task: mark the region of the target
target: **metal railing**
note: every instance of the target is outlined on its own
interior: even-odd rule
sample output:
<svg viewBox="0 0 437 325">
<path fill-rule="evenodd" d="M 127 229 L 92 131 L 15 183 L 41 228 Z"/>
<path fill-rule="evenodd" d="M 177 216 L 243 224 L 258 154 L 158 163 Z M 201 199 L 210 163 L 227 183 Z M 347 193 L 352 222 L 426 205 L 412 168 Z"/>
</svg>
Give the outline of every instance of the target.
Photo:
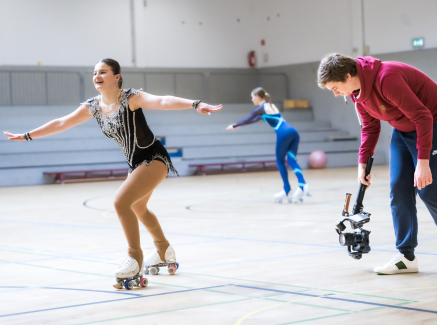
<svg viewBox="0 0 437 325">
<path fill-rule="evenodd" d="M 204 71 L 200 72 L 184 71 L 146 71 L 138 69 L 138 71 L 129 71 L 123 72 L 123 88 L 142 88 L 148 92 L 159 95 L 171 95 L 195 99 L 199 98 L 205 101 L 228 103 L 248 102 L 248 93 L 256 87 L 261 86 L 266 88 L 270 93 L 275 101 L 280 101 L 288 97 L 289 90 L 288 79 L 286 73 L 262 73 L 250 71 Z M 93 73 L 91 69 L 60 69 L 50 68 L 45 70 L 32 68 L 27 70 L 23 68 L 0 68 L 0 106 L 33 105 L 59 105 L 78 104 L 98 94 L 94 87 L 92 79 Z"/>
</svg>

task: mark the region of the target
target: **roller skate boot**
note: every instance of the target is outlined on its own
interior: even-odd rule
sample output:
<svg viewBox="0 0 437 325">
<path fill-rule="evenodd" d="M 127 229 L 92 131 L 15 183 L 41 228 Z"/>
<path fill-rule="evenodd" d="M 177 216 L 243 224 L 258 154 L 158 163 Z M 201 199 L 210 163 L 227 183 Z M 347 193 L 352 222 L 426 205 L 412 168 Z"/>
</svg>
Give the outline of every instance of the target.
<svg viewBox="0 0 437 325">
<path fill-rule="evenodd" d="M 302 203 L 303 201 L 303 195 L 304 193 L 300 187 L 298 187 L 293 195 L 292 199 L 292 203 Z"/>
<path fill-rule="evenodd" d="M 282 190 L 282 191 L 274 195 L 275 203 L 281 203 L 284 201 L 282 200 L 286 200 L 290 203 L 291 203 L 291 199 L 288 196 L 284 190 Z"/>
<path fill-rule="evenodd" d="M 125 288 L 130 291 L 134 286 L 137 287 L 146 287 L 148 283 L 147 278 L 143 277 L 144 261 L 143 262 L 142 268 L 140 268 L 136 260 L 131 257 L 127 257 L 123 263 L 115 270 L 115 275 L 117 283 L 114 286 L 113 284 L 114 288 L 119 289 Z"/>
<path fill-rule="evenodd" d="M 159 273 L 160 269 L 158 268 L 168 266 L 168 273 L 171 275 L 175 274 L 176 270 L 178 269 L 179 265 L 176 261 L 175 252 L 171 245 L 167 249 L 165 253 L 165 261 L 162 261 L 157 251 L 156 251 L 145 258 L 145 267 L 144 274 L 150 274 L 155 275 Z"/>
<path fill-rule="evenodd" d="M 305 184 L 303 190 L 303 194 L 306 196 L 311 197 L 312 195 L 310 191 L 309 192 L 309 188 L 308 184 Z"/>
</svg>

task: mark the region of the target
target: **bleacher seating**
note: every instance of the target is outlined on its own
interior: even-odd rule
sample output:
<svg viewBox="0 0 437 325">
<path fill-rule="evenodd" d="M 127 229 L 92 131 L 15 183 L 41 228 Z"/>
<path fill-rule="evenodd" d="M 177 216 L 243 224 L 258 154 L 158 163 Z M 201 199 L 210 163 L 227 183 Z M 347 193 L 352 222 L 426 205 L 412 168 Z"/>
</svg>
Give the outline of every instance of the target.
<svg viewBox="0 0 437 325">
<path fill-rule="evenodd" d="M 247 161 L 264 161 L 275 160 L 275 134 L 271 128 L 262 121 L 230 131 L 225 130 L 226 126 L 239 120 L 251 112 L 253 104 L 226 104 L 221 112 L 209 116 L 197 114 L 192 110 L 170 111 L 146 110 L 145 114 L 149 124 L 155 135 L 165 137 L 166 148 L 182 150 L 182 157 L 173 158 L 174 164 L 181 176 L 192 175 L 196 168 L 190 168 L 189 164 L 238 162 Z M 62 133 L 30 142 L 11 142 L 5 137 L 0 137 L 0 186 L 52 183 L 55 178 L 48 176 L 43 176 L 43 172 L 127 168 L 124 156 L 116 144 L 102 134 L 95 120 L 93 119 L 81 125 Z M 328 156 L 328 167 L 356 165 L 359 140 L 349 140 L 346 133 L 332 128 L 328 121 L 314 120 L 312 109 L 282 112 L 284 118 L 300 132 L 301 138 L 298 160 L 303 168 L 308 168 L 308 155 L 315 150 L 324 150 Z M 0 125 L 2 130 L 19 133 L 30 130 L 54 118 L 68 114 L 77 106 L 2 106 L 0 110 L 1 116 Z M 338 137 L 341 141 L 326 141 Z"/>
</svg>

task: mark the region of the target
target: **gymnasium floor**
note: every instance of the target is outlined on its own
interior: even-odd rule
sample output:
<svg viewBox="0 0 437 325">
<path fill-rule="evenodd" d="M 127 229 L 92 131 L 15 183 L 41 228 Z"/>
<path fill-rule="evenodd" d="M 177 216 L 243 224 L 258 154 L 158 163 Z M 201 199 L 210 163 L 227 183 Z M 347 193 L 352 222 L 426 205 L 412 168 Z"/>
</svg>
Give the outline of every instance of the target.
<svg viewBox="0 0 437 325">
<path fill-rule="evenodd" d="M 180 267 L 175 276 L 169 276 L 165 268 L 156 276 L 149 275 L 148 288 L 135 288 L 131 291 L 114 289 L 113 271 L 126 256 L 126 242 L 111 202 L 120 181 L 116 181 L 7 188 L 0 188 L 0 324 L 216 324 L 355 324 L 437 324 L 437 227 L 421 201 L 418 205 L 420 243 L 417 251 L 420 273 L 380 277 L 372 272 L 373 267 L 387 262 L 395 254 L 394 235 L 389 206 L 388 166 L 374 166 L 373 183 L 364 200 L 365 211 L 372 213 L 371 221 L 366 228 L 372 231 L 371 239 L 372 252 L 358 261 L 349 257 L 345 248 L 339 246 L 334 224 L 340 217 L 346 192 L 351 192 L 355 201 L 358 187 L 355 168 L 303 171 L 314 194 L 301 205 L 274 204 L 271 196 L 282 188 L 278 172 L 270 172 L 172 178 L 165 179 L 152 196 L 150 207 L 157 215 L 168 238 L 175 248 Z M 152 240 L 144 229 L 141 241 L 146 254 L 152 250 Z M 295 188 L 295 176 L 289 175 Z"/>
</svg>

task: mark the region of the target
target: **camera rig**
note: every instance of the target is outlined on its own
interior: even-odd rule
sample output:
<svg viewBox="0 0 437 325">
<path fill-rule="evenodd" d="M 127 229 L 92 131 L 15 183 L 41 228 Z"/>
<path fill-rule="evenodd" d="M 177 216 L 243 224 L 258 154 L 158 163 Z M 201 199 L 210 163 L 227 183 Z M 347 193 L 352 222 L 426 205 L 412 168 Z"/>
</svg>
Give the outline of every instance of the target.
<svg viewBox="0 0 437 325">
<path fill-rule="evenodd" d="M 364 224 L 370 222 L 370 213 L 363 211 L 363 199 L 367 185 L 360 183 L 357 198 L 351 214 L 348 211 L 352 194 L 346 192 L 346 197 L 344 207 L 342 213 L 343 218 L 336 223 L 336 231 L 339 235 L 339 241 L 340 245 L 348 247 L 349 256 L 355 259 L 361 259 L 363 253 L 369 253 L 371 249 L 369 242 L 370 231 L 366 230 L 362 228 Z M 370 173 L 373 162 L 373 157 L 369 157 L 365 172 L 365 178 L 367 181 L 367 177 Z M 349 220 L 353 232 L 343 232 L 346 228 L 344 222 Z"/>
</svg>

